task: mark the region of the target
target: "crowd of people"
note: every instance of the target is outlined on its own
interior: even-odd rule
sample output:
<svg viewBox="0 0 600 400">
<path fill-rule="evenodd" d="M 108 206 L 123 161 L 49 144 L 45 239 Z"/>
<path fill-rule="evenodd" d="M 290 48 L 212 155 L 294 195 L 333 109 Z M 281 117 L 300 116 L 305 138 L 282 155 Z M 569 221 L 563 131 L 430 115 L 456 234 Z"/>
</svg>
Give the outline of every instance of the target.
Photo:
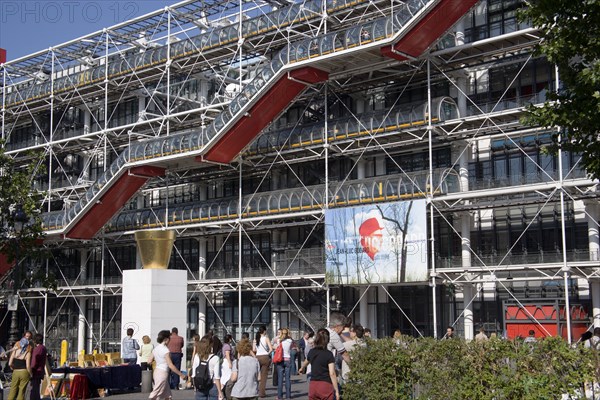
<svg viewBox="0 0 600 400">
<path fill-rule="evenodd" d="M 306 373 L 309 384 L 309 399 L 340 399 L 340 388 L 350 369 L 350 352 L 355 346 L 364 345 L 364 338 L 367 330 L 359 325 L 352 326 L 350 320 L 341 314 L 335 313 L 330 316 L 330 325 L 315 332 L 307 331 L 298 339 L 293 338 L 288 328 L 280 328 L 274 338 L 270 337 L 265 326 L 261 326 L 252 337 L 246 332 L 236 344 L 231 335 L 225 335 L 222 340 L 211 332 L 202 337 L 194 334 L 192 347 L 191 368 L 188 374 L 182 373 L 180 364 L 183 342 L 175 328 L 159 332 L 155 347 L 151 345 L 148 337 L 144 336 L 142 346 L 129 339 L 129 332 L 123 343 L 123 351 L 137 351 L 143 368 L 151 368 L 154 363 L 153 374 L 154 386 L 148 399 L 171 399 L 172 390 L 178 390 L 181 379 L 185 382 L 185 386 L 195 388 L 195 400 L 241 400 L 262 398 L 266 397 L 267 380 L 271 370 L 273 378 L 273 385 L 277 387 L 277 399 L 292 399 L 292 376 Z"/>
<path fill-rule="evenodd" d="M 320 400 L 339 399 L 344 383 L 348 378 L 351 367 L 350 353 L 358 346 L 365 346 L 372 333 L 368 328 L 352 324 L 350 319 L 339 313 L 331 313 L 329 325 L 314 332 L 308 331 L 295 341 L 288 328 L 280 328 L 274 337 L 270 339 L 266 326 L 261 326 L 252 337 L 246 332 L 237 343 L 230 334 L 225 335 L 222 341 L 211 332 L 202 337 L 194 334 L 192 346 L 191 367 L 187 374 L 181 371 L 184 342 L 176 327 L 158 332 L 155 346 L 148 335 L 142 336 L 142 344 L 133 338 L 134 330 L 129 328 L 122 342 L 121 355 L 124 363 L 131 364 L 139 363 L 143 370 L 153 370 L 153 389 L 148 399 L 171 399 L 173 390 L 179 389 L 182 381 L 184 386 L 195 389 L 195 400 L 239 400 L 265 398 L 268 376 L 272 370 L 273 386 L 277 387 L 277 400 L 292 398 L 292 375 L 306 374 L 309 385 L 309 399 Z M 27 386 L 31 386 L 30 400 L 40 399 L 40 386 L 46 367 L 47 352 L 41 334 L 26 333 L 8 352 L 12 378 L 8 400 L 24 400 Z M 594 346 L 600 336 L 600 328 L 596 328 L 595 335 L 591 334 L 580 341 Z M 449 326 L 442 340 L 456 338 L 453 326 Z M 396 330 L 391 337 L 400 344 L 404 343 L 400 329 Z M 474 340 L 481 341 L 489 340 L 482 327 Z M 532 330 L 525 342 L 536 341 Z"/>
</svg>

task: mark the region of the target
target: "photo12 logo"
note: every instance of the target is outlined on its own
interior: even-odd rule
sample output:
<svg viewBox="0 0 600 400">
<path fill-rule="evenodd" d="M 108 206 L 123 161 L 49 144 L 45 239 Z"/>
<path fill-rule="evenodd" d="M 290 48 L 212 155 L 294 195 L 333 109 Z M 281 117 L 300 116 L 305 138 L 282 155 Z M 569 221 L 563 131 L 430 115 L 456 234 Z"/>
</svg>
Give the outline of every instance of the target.
<svg viewBox="0 0 600 400">
<path fill-rule="evenodd" d="M 102 20 L 109 23 L 117 23 L 125 21 L 138 15 L 139 11 L 139 6 L 137 2 L 133 1 L 6 1 L 4 0 L 0 2 L 0 21 L 3 23 L 13 22 L 28 23 L 74 23 L 79 22 L 92 23 L 96 23 Z"/>
</svg>

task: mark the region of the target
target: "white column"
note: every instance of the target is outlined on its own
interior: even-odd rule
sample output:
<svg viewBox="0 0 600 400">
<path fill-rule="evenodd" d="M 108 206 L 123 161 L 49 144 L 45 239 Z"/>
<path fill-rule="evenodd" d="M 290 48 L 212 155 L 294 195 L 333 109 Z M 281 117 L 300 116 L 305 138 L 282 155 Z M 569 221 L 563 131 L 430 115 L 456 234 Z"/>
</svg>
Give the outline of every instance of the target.
<svg viewBox="0 0 600 400">
<path fill-rule="evenodd" d="M 197 330 L 198 334 L 202 337 L 206 332 L 206 314 L 207 304 L 205 294 L 202 292 L 198 294 L 198 325 Z M 199 264 L 199 269 L 198 273 L 199 279 L 205 279 L 206 269 L 207 243 L 205 238 L 198 238 Z"/>
<path fill-rule="evenodd" d="M 87 298 L 81 298 L 78 302 L 79 306 L 78 319 L 78 325 L 77 348 L 77 354 L 86 349 L 86 318 Z M 84 248 L 79 250 L 80 262 L 81 278 L 84 282 L 87 278 L 87 262 L 88 250 Z"/>
<path fill-rule="evenodd" d="M 367 164 L 366 160 L 365 160 L 361 158 L 357 162 L 356 168 L 357 170 L 357 178 L 360 179 L 365 179 L 366 175 L 366 164 Z"/>
<path fill-rule="evenodd" d="M 466 142 L 462 142 L 465 144 L 462 146 L 458 146 L 454 149 L 457 154 L 458 158 L 459 170 L 460 184 L 460 188 L 462 192 L 467 192 L 469 189 L 469 171 L 468 166 L 470 154 L 470 148 Z"/>
<path fill-rule="evenodd" d="M 84 126 L 83 133 L 87 134 L 91 132 L 91 113 L 87 108 L 83 108 L 85 109 L 82 109 L 83 115 L 83 122 Z"/>
<path fill-rule="evenodd" d="M 200 280 L 205 278 L 206 268 L 207 246 L 207 242 L 205 238 L 203 237 L 202 237 L 197 239 L 198 240 L 199 262 L 199 276 Z"/>
<path fill-rule="evenodd" d="M 89 176 L 90 166 L 88 162 L 90 157 L 87 151 L 81 151 L 79 154 L 81 158 L 81 165 L 83 165 L 83 170 L 81 174 L 82 179 L 87 180 L 89 179 Z"/>
<path fill-rule="evenodd" d="M 591 261 L 596 261 L 600 260 L 599 253 L 600 249 L 600 245 L 599 226 L 598 219 L 599 215 L 598 210 L 598 203 L 595 201 L 589 201 L 585 203 L 586 218 L 588 229 L 589 254 Z"/>
<path fill-rule="evenodd" d="M 470 238 L 471 218 L 470 212 L 466 211 L 461 213 L 460 217 L 461 229 L 461 252 L 462 268 L 466 269 L 471 267 L 471 256 L 472 254 L 470 246 L 471 242 Z"/>
<path fill-rule="evenodd" d="M 600 248 L 600 242 L 598 220 L 598 203 L 595 201 L 587 201 L 585 204 L 586 218 L 588 229 L 589 256 L 591 262 L 600 260 L 599 254 Z M 600 280 L 596 279 L 590 279 L 589 283 L 592 299 L 592 310 L 594 327 L 600 327 Z"/>
<path fill-rule="evenodd" d="M 198 293 L 198 327 L 197 331 L 200 336 L 204 336 L 207 332 L 206 312 L 207 308 L 207 300 L 204 293 Z"/>
<path fill-rule="evenodd" d="M 271 336 L 275 335 L 279 326 L 279 312 L 275 310 L 280 310 L 280 292 L 278 291 L 274 291 L 272 299 L 272 303 L 274 307 L 272 305 L 272 335 L 269 336 Z"/>
<path fill-rule="evenodd" d="M 464 283 L 463 288 L 464 322 L 464 338 L 471 341 L 474 337 L 473 314 L 473 302 L 474 288 L 472 283 Z M 471 267 L 470 231 L 471 223 L 470 212 L 463 212 L 461 215 L 461 252 L 462 266 L 465 270 Z"/>
<path fill-rule="evenodd" d="M 203 79 L 199 79 L 199 100 L 202 105 L 204 105 L 208 104 L 209 100 L 208 99 L 208 95 L 210 84 L 208 80 Z"/>
<path fill-rule="evenodd" d="M 472 301 L 474 293 L 474 288 L 473 284 L 469 283 L 465 283 L 463 286 L 463 294 L 464 314 L 463 312 L 464 320 L 464 338 L 467 340 L 473 340 L 474 336 L 473 315 L 473 303 Z"/>
<path fill-rule="evenodd" d="M 280 231 L 276 229 L 274 229 L 271 233 L 271 246 L 272 250 L 274 249 L 278 249 L 281 247 L 280 244 L 280 237 L 281 239 Z M 277 255 L 280 251 L 272 251 L 271 254 L 271 267 L 275 274 L 276 276 L 278 271 L 279 266 L 277 260 Z"/>
<path fill-rule="evenodd" d="M 455 26 L 455 42 L 456 46 L 464 45 L 465 41 L 464 28 L 464 18 L 461 18 Z"/>
<path fill-rule="evenodd" d="M 146 103 L 146 99 L 145 97 L 140 95 L 138 98 L 138 120 L 143 122 L 146 118 L 146 109 L 145 111 Z"/>
<path fill-rule="evenodd" d="M 368 289 L 369 288 L 365 287 L 360 289 L 360 294 L 361 296 L 359 304 L 359 323 L 364 327 L 369 327 L 368 310 Z"/>
<path fill-rule="evenodd" d="M 591 293 L 592 298 L 593 320 L 593 324 L 595 328 L 600 326 L 600 280 L 594 279 L 589 282 Z"/>
</svg>

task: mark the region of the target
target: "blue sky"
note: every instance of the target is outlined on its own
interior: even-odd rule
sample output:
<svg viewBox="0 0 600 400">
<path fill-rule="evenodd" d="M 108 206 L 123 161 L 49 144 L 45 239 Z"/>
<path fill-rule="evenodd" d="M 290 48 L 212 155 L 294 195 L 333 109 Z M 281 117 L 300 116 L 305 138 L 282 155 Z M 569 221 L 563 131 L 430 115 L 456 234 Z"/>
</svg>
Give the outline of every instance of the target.
<svg viewBox="0 0 600 400">
<path fill-rule="evenodd" d="M 97 0 L 93 1 L 83 0 L 0 0 L 0 48 L 7 49 L 7 57 L 9 61 L 68 41 L 82 36 L 165 7 L 167 5 L 175 4 L 179 1 L 159 0 Z"/>
</svg>

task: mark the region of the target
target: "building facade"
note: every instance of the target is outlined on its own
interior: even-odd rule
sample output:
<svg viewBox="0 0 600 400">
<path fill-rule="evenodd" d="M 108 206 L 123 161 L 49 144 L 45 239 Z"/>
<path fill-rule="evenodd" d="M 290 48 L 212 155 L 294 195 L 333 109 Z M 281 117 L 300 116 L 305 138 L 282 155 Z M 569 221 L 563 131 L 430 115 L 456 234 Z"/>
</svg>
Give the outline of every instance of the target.
<svg viewBox="0 0 600 400">
<path fill-rule="evenodd" d="M 526 106 L 541 103 L 561 82 L 555 67 L 531 51 L 540 38 L 536 29 L 519 22 L 515 16 L 522 3 L 515 0 L 447 1 L 311 0 L 291 4 L 274 0 L 236 3 L 189 0 L 90 35 L 2 65 L 1 124 L 6 153 L 25 165 L 30 149 L 44 152 L 46 172 L 34 178 L 34 188 L 45 192 L 42 210 L 49 258 L 40 262 L 25 261 L 28 271 L 45 270 L 58 282 L 55 290 L 36 283 L 19 289 L 21 327 L 45 332 L 49 347 L 58 350 L 61 339 L 69 339 L 71 352 L 118 349 L 124 323 L 120 318 L 122 270 L 140 268 L 133 232 L 163 228 L 178 233 L 169 267 L 188 271 L 188 336 L 211 329 L 237 337 L 260 326 L 289 326 L 294 334 L 323 325 L 330 311 L 341 311 L 383 338 L 397 329 L 414 336 L 442 336 L 447 325 L 456 326 L 459 335 L 472 339 L 475 327 L 515 336 L 525 327 L 535 326 L 539 335 L 560 334 L 570 339 L 591 324 L 600 306 L 600 292 L 596 274 L 599 247 L 597 183 L 587 178 L 575 153 L 548 154 L 552 131 L 521 124 Z M 380 215 L 376 235 L 343 236 L 346 226 L 331 226 L 337 211 L 360 214 L 362 206 Z M 382 257 L 383 219 L 395 222 L 399 247 Z M 417 230 L 422 234 L 418 257 L 425 271 L 416 278 L 406 271 L 416 266 L 408 237 Z M 398 272 L 386 281 L 372 274 L 384 258 L 394 257 Z M 396 220 L 383 212 L 390 204 L 409 211 Z M 354 253 L 357 269 L 342 254 Z M 352 250 L 339 251 L 340 243 L 353 244 Z M 3 286 L 8 288 L 12 274 L 6 273 Z M 338 245 L 331 244 L 337 231 Z"/>
</svg>

